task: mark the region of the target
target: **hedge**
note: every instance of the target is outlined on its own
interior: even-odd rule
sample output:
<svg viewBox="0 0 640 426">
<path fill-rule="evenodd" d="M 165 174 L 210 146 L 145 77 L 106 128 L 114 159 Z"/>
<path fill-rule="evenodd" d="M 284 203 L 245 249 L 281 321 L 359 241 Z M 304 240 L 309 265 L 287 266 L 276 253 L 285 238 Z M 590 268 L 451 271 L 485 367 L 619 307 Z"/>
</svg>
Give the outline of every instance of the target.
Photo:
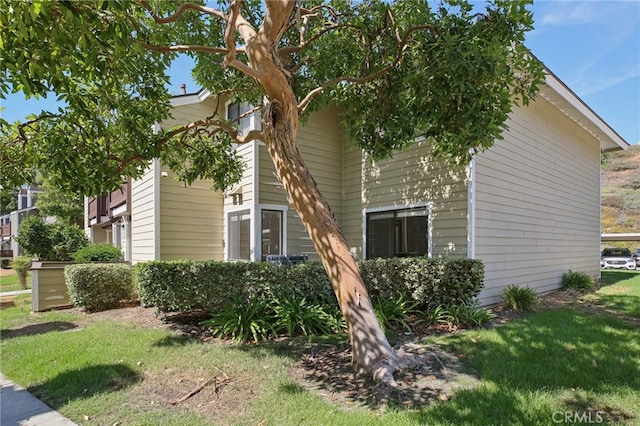
<svg viewBox="0 0 640 426">
<path fill-rule="evenodd" d="M 251 262 L 186 261 L 155 261 L 137 264 L 134 269 L 138 294 L 142 304 L 155 307 L 160 312 L 188 312 L 198 310 L 211 314 L 228 304 L 238 300 L 267 302 L 284 296 L 304 299 L 311 304 L 334 304 L 336 299 L 325 271 L 320 262 L 312 262 L 286 267 L 260 262 Z M 479 260 L 463 259 L 450 260 L 421 258 L 370 259 L 359 263 L 362 275 L 372 298 L 400 298 L 416 301 L 421 309 L 427 310 L 440 305 L 448 306 L 471 303 L 482 287 L 484 273 L 483 264 Z"/>
<path fill-rule="evenodd" d="M 70 299 L 76 307 L 80 307 L 90 312 L 105 310 L 117 307 L 121 301 L 134 299 L 134 289 L 132 268 L 127 264 L 119 263 L 117 264 L 76 264 L 66 266 L 64 272 L 66 284 Z"/>
</svg>

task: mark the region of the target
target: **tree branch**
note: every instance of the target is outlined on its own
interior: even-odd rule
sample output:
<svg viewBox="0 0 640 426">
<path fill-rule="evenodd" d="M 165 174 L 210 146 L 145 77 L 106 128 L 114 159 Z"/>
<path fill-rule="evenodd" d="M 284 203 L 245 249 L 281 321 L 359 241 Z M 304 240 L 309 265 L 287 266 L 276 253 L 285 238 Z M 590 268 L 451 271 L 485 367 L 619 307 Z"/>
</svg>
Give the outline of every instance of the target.
<svg viewBox="0 0 640 426">
<path fill-rule="evenodd" d="M 143 43 L 142 45 L 149 50 L 159 52 L 185 52 L 189 51 L 196 52 L 204 52 L 220 54 L 227 54 L 228 50 L 224 48 L 199 45 L 181 45 L 163 46 L 159 46 L 153 45 L 149 43 Z M 239 49 L 243 52 L 244 52 L 244 49 Z"/>
<path fill-rule="evenodd" d="M 139 2 L 149 13 L 156 23 L 161 24 L 165 24 L 177 21 L 187 10 L 194 10 L 214 16 L 227 21 L 226 15 L 219 10 L 189 2 L 183 4 L 179 6 L 175 13 L 165 18 L 159 17 L 149 3 L 145 0 L 139 0 Z"/>
</svg>

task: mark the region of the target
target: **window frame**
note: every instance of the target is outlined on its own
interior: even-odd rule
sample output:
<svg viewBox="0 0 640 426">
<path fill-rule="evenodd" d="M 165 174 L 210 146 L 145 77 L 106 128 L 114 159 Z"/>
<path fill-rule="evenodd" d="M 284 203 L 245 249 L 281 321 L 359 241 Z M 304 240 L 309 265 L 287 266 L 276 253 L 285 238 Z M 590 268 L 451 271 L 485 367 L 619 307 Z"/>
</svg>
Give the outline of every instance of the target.
<svg viewBox="0 0 640 426">
<path fill-rule="evenodd" d="M 393 213 L 396 220 L 398 212 L 400 212 L 415 209 L 425 209 L 427 221 L 427 242 L 427 251 L 425 254 L 428 258 L 432 258 L 433 212 L 433 202 L 421 202 L 419 203 L 415 203 L 392 205 L 368 208 L 363 209 L 362 226 L 362 255 L 364 259 L 369 259 L 368 231 L 369 215 L 379 213 Z M 391 257 L 397 257 L 399 253 L 394 242 L 394 255 Z"/>
</svg>

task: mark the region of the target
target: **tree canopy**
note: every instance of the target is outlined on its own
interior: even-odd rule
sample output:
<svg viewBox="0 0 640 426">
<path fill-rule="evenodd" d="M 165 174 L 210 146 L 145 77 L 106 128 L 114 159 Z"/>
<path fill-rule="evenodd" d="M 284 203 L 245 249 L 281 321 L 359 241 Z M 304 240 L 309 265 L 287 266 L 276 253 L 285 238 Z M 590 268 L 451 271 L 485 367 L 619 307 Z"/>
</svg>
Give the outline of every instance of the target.
<svg viewBox="0 0 640 426">
<path fill-rule="evenodd" d="M 36 169 L 57 185 L 91 195 L 120 186 L 122 176 L 140 176 L 150 158 L 160 157 L 186 181 L 210 177 L 220 189 L 239 179 L 242 171 L 230 142 L 246 142 L 248 135 L 238 135 L 233 124 L 213 115 L 183 127 L 152 132 L 153 126 L 170 116 L 167 68 L 179 52 L 195 58 L 194 79 L 203 87 L 228 99 L 244 100 L 262 109 L 265 92 L 247 54 L 247 30 L 230 31 L 231 23 L 246 22 L 246 29 L 268 25 L 279 2 L 271 2 L 267 7 L 257 0 L 221 1 L 212 6 L 187 2 L 148 1 L 40 2 L 15 2 L 2 0 L 0 53 L 4 63 L 0 95 L 20 91 L 27 97 L 40 97 L 52 92 L 65 105 L 54 111 L 40 111 L 21 124 L 0 121 L 1 138 L 0 163 L 4 188 L 28 181 Z M 534 94 L 543 71 L 523 45 L 524 33 L 532 28 L 532 19 L 525 2 L 499 0 L 487 3 L 485 10 L 476 10 L 470 2 L 454 0 L 440 4 L 416 1 L 370 1 L 299 2 L 286 20 L 277 44 L 277 55 L 294 91 L 302 120 L 311 111 L 333 103 L 342 109 L 349 138 L 376 158 L 385 157 L 413 142 L 419 134 L 433 139 L 438 154 L 464 161 L 470 154 L 490 146 L 501 134 L 515 97 L 525 104 Z"/>
<path fill-rule="evenodd" d="M 399 360 L 381 329 L 356 263 L 331 209 L 305 164 L 296 143 L 297 129 L 311 112 L 333 104 L 339 108 L 348 138 L 375 159 L 387 157 L 423 136 L 432 141 L 434 154 L 462 163 L 501 137 L 514 102 L 527 103 L 535 94 L 543 76 L 542 68 L 522 44 L 525 32 L 532 28 L 532 17 L 524 1 L 492 0 L 479 12 L 466 0 L 450 0 L 434 5 L 426 1 L 369 1 L 221 0 L 215 4 L 159 0 L 72 2 L 0 2 L 1 54 L 5 64 L 0 94 L 19 91 L 30 97 L 53 92 L 67 105 L 57 111 L 44 111 L 23 123 L 0 122 L 2 146 L 0 153 L 3 187 L 30 180 L 29 175 L 38 169 L 52 184 L 91 195 L 119 187 L 124 176 L 139 177 L 152 158 L 159 158 L 187 183 L 197 178 L 212 179 L 219 190 L 239 180 L 243 171 L 232 145 L 263 140 L 279 177 L 327 272 L 348 327 L 355 365 L 390 385 Z M 168 129 L 156 126 L 171 115 L 166 72 L 170 63 L 180 52 L 194 58 L 193 78 L 217 99 L 217 108 L 194 122 Z M 229 100 L 247 102 L 260 112 L 262 128 L 243 133 L 237 129 L 242 115 L 229 121 L 219 107 Z"/>
</svg>

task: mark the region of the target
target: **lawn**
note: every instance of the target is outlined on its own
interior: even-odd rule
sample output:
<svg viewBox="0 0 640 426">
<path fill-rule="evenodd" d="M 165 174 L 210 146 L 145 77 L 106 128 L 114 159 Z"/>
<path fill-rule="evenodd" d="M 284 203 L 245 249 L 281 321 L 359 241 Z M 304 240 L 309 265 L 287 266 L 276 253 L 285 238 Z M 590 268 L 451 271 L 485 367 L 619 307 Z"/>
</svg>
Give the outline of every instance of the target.
<svg viewBox="0 0 640 426">
<path fill-rule="evenodd" d="M 214 341 L 202 342 L 176 333 L 168 328 L 152 328 L 70 311 L 29 314 L 25 297 L 17 299 L 16 306 L 0 311 L 2 372 L 79 424 L 248 425 L 415 425 L 529 425 L 563 423 L 590 423 L 638 424 L 640 419 L 640 316 L 637 311 L 640 283 L 640 273 L 603 272 L 603 286 L 597 293 L 561 309 L 540 311 L 510 321 L 499 327 L 446 334 L 427 338 L 423 344 L 436 344 L 458 357 L 478 374 L 481 383 L 476 387 L 458 391 L 445 401 L 435 400 L 429 405 L 381 410 L 338 404 L 327 390 L 312 391 L 305 387 L 291 374 L 293 367 L 299 364 L 301 350 L 311 342 L 327 344 L 345 343 L 339 339 L 286 339 L 262 344 L 238 345 Z M 207 381 L 209 385 L 183 403 L 170 404 Z"/>
<path fill-rule="evenodd" d="M 5 270 L 0 277 L 0 292 L 7 292 L 11 291 L 22 290 L 17 275 L 12 271 L 8 271 L 9 273 Z M 27 287 L 31 289 L 31 274 L 29 273 L 27 277 Z"/>
</svg>

